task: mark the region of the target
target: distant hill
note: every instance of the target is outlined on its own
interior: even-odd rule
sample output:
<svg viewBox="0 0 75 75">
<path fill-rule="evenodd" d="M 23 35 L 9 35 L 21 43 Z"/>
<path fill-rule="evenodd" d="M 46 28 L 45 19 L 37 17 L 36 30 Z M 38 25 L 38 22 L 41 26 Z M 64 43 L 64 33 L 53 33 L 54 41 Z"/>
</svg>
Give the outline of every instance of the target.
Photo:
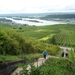
<svg viewBox="0 0 75 75">
<path fill-rule="evenodd" d="M 14 14 L 0 14 L 0 17 L 23 17 L 21 18 L 26 17 L 43 17 L 50 14 L 51 13 L 16 13 Z"/>
<path fill-rule="evenodd" d="M 60 18 L 61 20 L 61 18 L 65 19 L 70 18 L 68 19 L 75 18 L 75 14 L 74 13 L 72 14 L 73 13 L 69 14 L 70 13 L 66 14 L 68 13 L 62 14 L 64 13 L 58 14 L 59 13 L 55 14 L 51 14 L 44 17 L 41 17 L 45 19 L 54 18 Z"/>
<path fill-rule="evenodd" d="M 75 12 L 51 12 L 47 13 L 20 13 L 8 14 L 0 14 L 0 17 L 23 17 L 21 18 L 26 17 L 38 17 L 51 18 L 75 18 Z"/>
</svg>

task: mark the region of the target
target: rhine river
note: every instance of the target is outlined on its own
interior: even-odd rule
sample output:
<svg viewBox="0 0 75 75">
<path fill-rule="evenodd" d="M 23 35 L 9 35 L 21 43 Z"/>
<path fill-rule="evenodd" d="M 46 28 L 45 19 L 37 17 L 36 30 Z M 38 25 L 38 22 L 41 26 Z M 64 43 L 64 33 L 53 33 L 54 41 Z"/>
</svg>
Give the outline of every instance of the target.
<svg viewBox="0 0 75 75">
<path fill-rule="evenodd" d="M 22 20 L 17 20 L 16 18 L 16 20 L 13 18 L 4 18 L 7 19 L 12 20 L 12 22 L 20 24 L 27 24 L 31 26 L 35 25 L 36 26 L 40 26 L 49 25 L 62 24 L 67 24 L 64 22 L 52 21 L 43 20 L 37 19 L 24 18 L 20 19 Z M 36 22 L 35 23 L 35 21 L 36 21 Z"/>
</svg>

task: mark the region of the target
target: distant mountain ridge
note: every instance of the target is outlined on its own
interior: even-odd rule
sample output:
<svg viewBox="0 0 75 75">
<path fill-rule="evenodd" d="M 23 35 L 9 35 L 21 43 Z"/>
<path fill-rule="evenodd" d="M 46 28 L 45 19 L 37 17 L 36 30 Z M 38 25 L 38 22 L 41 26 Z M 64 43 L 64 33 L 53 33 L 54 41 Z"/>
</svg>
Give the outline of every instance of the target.
<svg viewBox="0 0 75 75">
<path fill-rule="evenodd" d="M 71 16 L 75 16 L 75 12 L 50 12 L 48 13 L 20 13 L 8 14 L 0 14 L 0 17 L 50 17 L 48 16 L 53 17 L 58 17 L 58 16 L 62 17 L 66 15 L 69 16 L 67 15 Z"/>
<path fill-rule="evenodd" d="M 73 18 L 75 18 L 75 14 L 51 14 L 44 17 L 45 18 L 61 18 L 65 19 L 70 18 L 68 19 Z"/>
</svg>

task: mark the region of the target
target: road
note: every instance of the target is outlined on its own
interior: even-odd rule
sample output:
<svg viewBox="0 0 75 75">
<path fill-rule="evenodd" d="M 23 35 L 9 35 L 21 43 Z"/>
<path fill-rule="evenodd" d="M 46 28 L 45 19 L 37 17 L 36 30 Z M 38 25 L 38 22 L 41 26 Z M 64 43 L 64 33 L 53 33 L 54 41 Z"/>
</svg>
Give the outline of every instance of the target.
<svg viewBox="0 0 75 75">
<path fill-rule="evenodd" d="M 65 50 L 69 50 L 73 49 L 73 48 L 61 46 L 58 46 L 62 49 Z"/>
</svg>

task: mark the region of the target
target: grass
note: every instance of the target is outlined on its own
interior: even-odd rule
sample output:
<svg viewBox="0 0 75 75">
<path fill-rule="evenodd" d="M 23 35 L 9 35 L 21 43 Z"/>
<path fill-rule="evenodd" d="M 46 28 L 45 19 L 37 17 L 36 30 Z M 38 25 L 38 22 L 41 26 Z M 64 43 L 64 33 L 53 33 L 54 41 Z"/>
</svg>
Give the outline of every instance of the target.
<svg viewBox="0 0 75 75">
<path fill-rule="evenodd" d="M 5 55 L 7 56 L 1 55 L 0 56 L 0 63 L 5 62 L 9 62 L 17 60 L 19 60 L 21 59 L 17 56 Z"/>
<path fill-rule="evenodd" d="M 45 73 L 46 75 L 50 75 L 51 74 L 51 75 L 65 75 L 66 74 L 66 75 L 74 75 L 75 74 L 75 71 L 74 70 L 75 70 L 75 66 L 74 63 L 67 59 L 63 59 L 63 58 L 58 58 L 59 59 L 51 58 L 46 62 L 46 64 L 43 65 L 42 67 L 42 69 L 45 69 L 46 71 L 45 72 L 47 72 Z M 47 74 L 46 73 L 47 73 Z"/>
<path fill-rule="evenodd" d="M 47 60 L 45 64 L 44 62 L 43 65 L 39 67 L 36 68 L 35 66 L 31 64 L 31 68 L 30 71 L 31 69 L 30 73 L 26 68 L 26 65 L 22 65 L 23 70 L 20 72 L 20 75 L 74 75 L 75 73 L 75 63 L 74 63 L 68 59 L 64 58 L 51 58 Z M 21 66 L 20 65 L 20 67 L 21 67 Z"/>
<path fill-rule="evenodd" d="M 17 56 L 7 55 L 3 56 L 5 55 L 0 55 L 0 63 L 5 62 L 9 62 L 18 60 L 25 59 L 25 58 L 31 60 L 33 58 L 37 58 L 42 57 L 42 54 L 37 53 L 35 54 L 27 54 L 29 55 L 22 54 Z"/>
<path fill-rule="evenodd" d="M 45 41 L 53 37 L 55 34 L 51 34 L 49 35 L 44 37 L 39 40 L 44 40 Z"/>
</svg>

